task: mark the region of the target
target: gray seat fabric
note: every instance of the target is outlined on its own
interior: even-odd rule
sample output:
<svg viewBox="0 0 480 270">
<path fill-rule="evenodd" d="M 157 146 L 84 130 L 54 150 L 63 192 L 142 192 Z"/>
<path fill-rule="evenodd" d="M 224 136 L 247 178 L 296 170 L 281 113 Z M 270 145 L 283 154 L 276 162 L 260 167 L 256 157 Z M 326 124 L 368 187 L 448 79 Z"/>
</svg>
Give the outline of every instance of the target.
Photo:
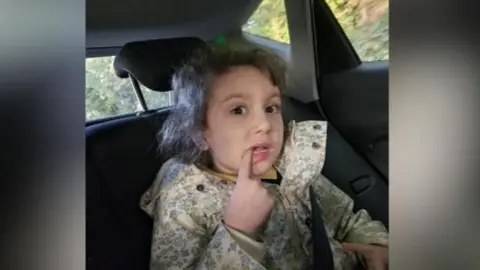
<svg viewBox="0 0 480 270">
<path fill-rule="evenodd" d="M 168 110 L 141 116 L 134 116 L 89 126 L 86 130 L 86 220 L 87 270 L 106 269 L 148 269 L 152 224 L 152 220 L 138 206 L 140 197 L 150 185 L 163 161 L 156 151 L 157 143 L 155 138 L 156 132 L 168 113 Z"/>
</svg>

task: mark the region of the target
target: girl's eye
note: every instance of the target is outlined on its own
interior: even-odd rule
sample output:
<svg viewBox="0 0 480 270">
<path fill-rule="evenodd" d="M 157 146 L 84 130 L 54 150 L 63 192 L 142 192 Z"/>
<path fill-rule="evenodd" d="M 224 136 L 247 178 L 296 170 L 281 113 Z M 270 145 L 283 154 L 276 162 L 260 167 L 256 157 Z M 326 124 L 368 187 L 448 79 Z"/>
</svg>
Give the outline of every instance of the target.
<svg viewBox="0 0 480 270">
<path fill-rule="evenodd" d="M 267 107 L 266 110 L 267 113 L 272 113 L 274 114 L 279 112 L 280 110 L 280 106 L 278 105 L 271 105 Z"/>
<path fill-rule="evenodd" d="M 242 115 L 247 113 L 247 109 L 243 106 L 239 106 L 235 107 L 235 108 L 231 110 L 231 113 L 235 115 Z"/>
</svg>

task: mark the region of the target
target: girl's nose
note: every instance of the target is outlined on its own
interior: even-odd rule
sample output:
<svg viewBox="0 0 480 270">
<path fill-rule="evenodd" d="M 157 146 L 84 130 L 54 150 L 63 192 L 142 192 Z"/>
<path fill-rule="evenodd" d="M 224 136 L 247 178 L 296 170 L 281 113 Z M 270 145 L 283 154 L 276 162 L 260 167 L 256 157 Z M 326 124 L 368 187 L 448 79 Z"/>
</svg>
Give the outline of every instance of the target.
<svg viewBox="0 0 480 270">
<path fill-rule="evenodd" d="M 260 133 L 267 133 L 271 130 L 272 126 L 268 117 L 265 112 L 261 113 L 258 113 L 255 118 L 254 125 L 255 134 Z"/>
</svg>

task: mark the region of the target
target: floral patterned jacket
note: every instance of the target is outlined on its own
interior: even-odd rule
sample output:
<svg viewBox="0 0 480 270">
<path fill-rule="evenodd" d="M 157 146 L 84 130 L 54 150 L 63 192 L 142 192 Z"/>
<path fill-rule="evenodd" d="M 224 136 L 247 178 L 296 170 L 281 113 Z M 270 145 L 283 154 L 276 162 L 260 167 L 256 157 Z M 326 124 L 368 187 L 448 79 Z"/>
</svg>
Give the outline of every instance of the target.
<svg viewBox="0 0 480 270">
<path fill-rule="evenodd" d="M 280 184 L 262 183 L 276 200 L 275 206 L 263 229 L 261 239 L 254 238 L 226 226 L 222 219 L 223 210 L 235 185 L 234 181 L 226 180 L 205 171 L 194 165 L 179 164 L 172 160 L 167 161 L 160 170 L 154 183 L 141 198 L 140 207 L 154 219 L 154 223 L 151 252 L 151 269 L 309 269 L 313 264 L 312 252 L 311 231 L 307 222 L 310 216 L 310 202 L 309 187 L 312 186 L 317 195 L 325 227 L 332 252 L 335 269 L 352 269 L 359 263 L 357 254 L 347 253 L 343 251 L 340 243 L 344 241 L 388 246 L 388 232 L 380 221 L 372 221 L 365 209 L 353 213 L 353 200 L 321 174 L 325 156 L 327 122 L 315 121 L 289 122 L 284 150 L 274 168 L 283 176 Z"/>
</svg>

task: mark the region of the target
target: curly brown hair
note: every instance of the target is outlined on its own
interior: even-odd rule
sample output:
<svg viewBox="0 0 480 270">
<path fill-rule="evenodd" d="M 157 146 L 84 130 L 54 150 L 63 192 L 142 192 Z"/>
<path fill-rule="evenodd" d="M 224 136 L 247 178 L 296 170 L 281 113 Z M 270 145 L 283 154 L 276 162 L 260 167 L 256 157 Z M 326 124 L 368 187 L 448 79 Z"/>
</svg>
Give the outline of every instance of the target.
<svg viewBox="0 0 480 270">
<path fill-rule="evenodd" d="M 206 106 L 211 82 L 217 76 L 227 73 L 230 68 L 240 66 L 251 66 L 257 68 L 269 78 L 272 83 L 282 91 L 285 86 L 285 62 L 277 55 L 262 48 L 245 45 L 232 45 L 226 46 L 210 45 L 193 53 L 193 56 L 177 69 L 172 78 L 172 88 L 174 99 L 174 107 L 158 133 L 159 145 L 159 151 L 163 158 L 169 159 L 174 157 L 183 163 L 192 164 L 204 160 L 206 153 L 199 147 L 203 141 L 203 132 L 206 125 Z"/>
</svg>

